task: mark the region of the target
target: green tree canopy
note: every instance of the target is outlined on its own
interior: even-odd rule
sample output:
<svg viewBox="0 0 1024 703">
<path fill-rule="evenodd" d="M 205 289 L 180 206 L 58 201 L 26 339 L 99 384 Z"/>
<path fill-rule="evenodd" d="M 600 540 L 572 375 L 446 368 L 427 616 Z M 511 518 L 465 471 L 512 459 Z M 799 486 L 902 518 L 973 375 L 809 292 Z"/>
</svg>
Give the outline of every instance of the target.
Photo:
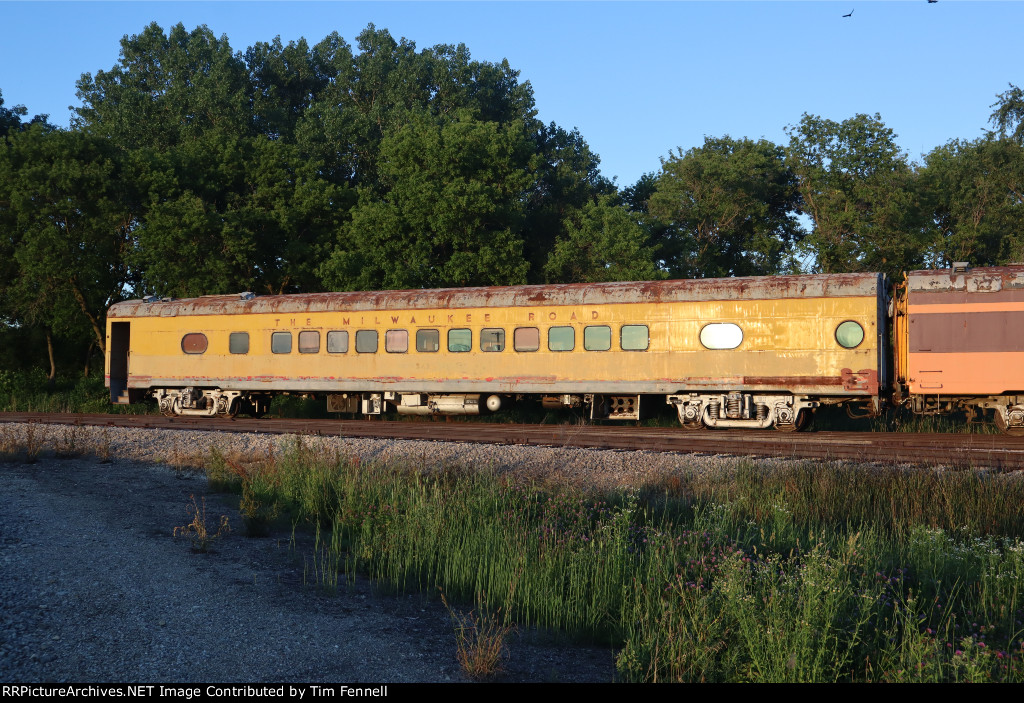
<svg viewBox="0 0 1024 703">
<path fill-rule="evenodd" d="M 166 34 L 158 24 L 152 23 L 139 34 L 122 38 L 119 63 L 110 70 L 84 74 L 77 84 L 77 95 L 84 105 L 77 109 L 73 126 L 107 138 L 120 149 L 128 151 L 140 148 L 163 151 L 183 143 L 200 139 L 210 130 L 233 135 L 249 135 L 252 131 L 251 92 L 246 66 L 241 56 L 232 51 L 226 36 L 216 37 L 205 25 L 189 32 L 179 23 Z"/>
<path fill-rule="evenodd" d="M 965 261 L 977 266 L 1024 262 L 1024 121 L 1024 97 L 1019 89 L 1011 85 L 1011 89 L 1000 95 L 990 121 L 997 129 L 974 141 L 953 140 L 927 154 L 921 175 L 922 187 L 933 222 L 927 262 L 929 266 L 946 267 L 955 261 Z"/>
<path fill-rule="evenodd" d="M 122 296 L 132 281 L 126 262 L 135 215 L 125 207 L 119 192 L 119 174 L 108 143 L 78 131 L 54 131 L 38 125 L 8 138 L 8 148 L 0 150 L 0 220 L 6 233 L 1 243 L 7 284 L 0 292 L 0 307 L 16 322 L 57 331 L 78 331 L 93 338 L 98 349 L 105 349 L 104 319 L 107 307 Z"/>
<path fill-rule="evenodd" d="M 813 221 L 813 229 L 803 242 L 806 251 L 814 256 L 816 269 L 825 272 L 881 271 L 894 275 L 903 270 L 916 267 L 922 262 L 927 218 L 919 200 L 915 171 L 897 145 L 894 132 L 885 126 L 880 116 L 860 114 L 840 122 L 805 114 L 798 125 L 786 128 L 790 138 L 786 161 L 797 177 L 803 210 Z"/>
<path fill-rule="evenodd" d="M 360 289 L 512 284 L 525 282 L 527 266 L 523 258 L 524 195 L 534 185 L 536 156 L 520 122 L 502 124 L 476 119 L 470 111 L 463 111 L 453 120 L 441 119 L 422 111 L 381 142 L 380 179 L 376 187 L 362 186 L 349 223 L 341 229 L 336 248 L 319 271 L 329 287 L 347 290 Z"/>
<path fill-rule="evenodd" d="M 666 275 L 656 266 L 653 248 L 649 245 L 647 232 L 634 213 L 622 205 L 613 203 L 613 197 L 605 195 L 569 215 L 564 226 L 566 234 L 556 242 L 545 266 L 545 272 L 551 282 L 603 282 L 659 279 Z"/>
<path fill-rule="evenodd" d="M 23 105 L 17 105 L 11 108 L 5 108 L 1 89 L 0 92 L 0 138 L 6 137 L 9 133 L 23 130 L 33 125 L 39 124 L 48 127 L 48 115 L 37 115 L 27 122 L 21 119 L 28 114 L 27 108 Z"/>
<path fill-rule="evenodd" d="M 719 138 L 706 137 L 704 145 L 684 152 L 680 149 L 662 161 L 662 168 L 653 191 L 647 199 L 649 211 L 663 227 L 661 234 L 661 254 L 671 277 L 698 277 L 762 275 L 779 273 L 793 269 L 792 250 L 801 233 L 795 214 L 799 201 L 794 175 L 785 163 L 783 149 L 766 140 L 733 139 L 727 136 Z"/>
<path fill-rule="evenodd" d="M 996 129 L 997 136 L 1004 139 L 1010 139 L 1019 145 L 1024 146 L 1024 91 L 1011 83 L 1009 89 L 997 96 L 997 102 L 990 107 L 996 108 L 989 121 Z"/>
</svg>

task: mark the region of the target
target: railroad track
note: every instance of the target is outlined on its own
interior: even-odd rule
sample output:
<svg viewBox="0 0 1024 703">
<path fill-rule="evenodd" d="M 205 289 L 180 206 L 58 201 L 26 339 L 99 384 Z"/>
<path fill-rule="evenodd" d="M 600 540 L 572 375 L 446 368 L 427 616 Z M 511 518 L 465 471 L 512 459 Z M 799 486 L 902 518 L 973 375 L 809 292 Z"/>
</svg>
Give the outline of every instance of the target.
<svg viewBox="0 0 1024 703">
<path fill-rule="evenodd" d="M 352 420 L 169 418 L 151 415 L 0 413 L 0 422 L 65 424 L 275 434 L 292 434 L 448 441 L 689 453 L 745 455 L 813 459 L 993 468 L 1007 471 L 1024 469 L 1024 439 L 1000 435 L 830 432 L 784 433 L 773 431 L 687 431 L 680 428 L 645 428 L 599 425 L 527 425 L 451 422 L 403 422 Z"/>
</svg>

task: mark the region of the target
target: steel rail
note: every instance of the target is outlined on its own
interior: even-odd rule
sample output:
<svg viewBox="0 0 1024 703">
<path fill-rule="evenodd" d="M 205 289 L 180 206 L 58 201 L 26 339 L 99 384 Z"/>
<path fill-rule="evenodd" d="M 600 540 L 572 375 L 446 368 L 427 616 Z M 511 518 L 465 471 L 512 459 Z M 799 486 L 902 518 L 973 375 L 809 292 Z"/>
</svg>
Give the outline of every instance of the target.
<svg viewBox="0 0 1024 703">
<path fill-rule="evenodd" d="M 975 434 L 833 432 L 781 433 L 776 431 L 708 430 L 696 432 L 672 428 L 646 428 L 602 425 L 524 425 L 466 422 L 351 420 L 173 418 L 151 415 L 100 414 L 0 413 L 0 422 L 66 424 L 73 425 L 276 434 L 304 434 L 347 437 L 405 439 L 588 448 L 601 449 L 775 457 L 821 460 L 836 460 L 997 469 L 1007 471 L 1024 469 L 1024 438 Z"/>
</svg>

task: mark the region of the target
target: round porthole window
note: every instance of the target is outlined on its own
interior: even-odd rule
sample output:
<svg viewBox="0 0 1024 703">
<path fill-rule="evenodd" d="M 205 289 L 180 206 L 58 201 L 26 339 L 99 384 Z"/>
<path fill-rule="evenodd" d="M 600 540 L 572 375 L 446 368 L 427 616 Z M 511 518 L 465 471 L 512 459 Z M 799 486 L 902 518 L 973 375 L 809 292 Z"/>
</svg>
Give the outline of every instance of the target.
<svg viewBox="0 0 1024 703">
<path fill-rule="evenodd" d="M 859 323 L 849 320 L 841 323 L 836 329 L 835 337 L 837 342 L 843 347 L 850 349 L 857 347 L 863 342 L 865 335 L 863 327 Z"/>
</svg>

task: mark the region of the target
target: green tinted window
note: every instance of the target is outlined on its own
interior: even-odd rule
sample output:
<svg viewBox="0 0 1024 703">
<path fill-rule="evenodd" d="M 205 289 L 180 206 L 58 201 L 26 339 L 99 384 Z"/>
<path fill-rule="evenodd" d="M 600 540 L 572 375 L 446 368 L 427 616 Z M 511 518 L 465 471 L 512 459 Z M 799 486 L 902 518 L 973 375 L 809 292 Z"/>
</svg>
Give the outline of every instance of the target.
<svg viewBox="0 0 1024 703">
<path fill-rule="evenodd" d="M 375 330 L 357 330 L 355 337 L 355 347 L 357 353 L 376 353 L 378 348 L 378 332 Z"/>
<path fill-rule="evenodd" d="M 448 350 L 451 352 L 470 352 L 472 345 L 472 333 L 470 329 L 453 329 L 448 332 Z"/>
<path fill-rule="evenodd" d="M 649 331 L 647 325 L 623 325 L 620 332 L 620 345 L 622 350 L 646 350 L 649 345 Z"/>
<path fill-rule="evenodd" d="M 349 335 L 348 331 L 329 331 L 327 335 L 327 351 L 330 353 L 347 353 L 349 344 Z"/>
<path fill-rule="evenodd" d="M 548 348 L 552 351 L 573 351 L 575 344 L 575 330 L 571 327 L 565 326 L 563 327 L 555 327 L 549 328 Z"/>
<path fill-rule="evenodd" d="M 289 332 L 274 332 L 272 335 L 272 352 L 275 354 L 287 354 L 291 352 L 292 348 L 292 334 Z"/>
<path fill-rule="evenodd" d="M 249 350 L 249 334 L 246 332 L 232 332 L 229 337 L 229 352 L 232 354 L 247 354 Z"/>
<path fill-rule="evenodd" d="M 603 351 L 610 350 L 611 346 L 611 328 L 608 326 L 587 326 L 584 330 L 584 348 L 588 351 Z"/>
<path fill-rule="evenodd" d="M 863 327 L 858 323 L 854 321 L 843 321 L 836 329 L 835 337 L 837 342 L 842 346 L 849 349 L 857 347 L 864 341 L 865 335 Z"/>
</svg>

